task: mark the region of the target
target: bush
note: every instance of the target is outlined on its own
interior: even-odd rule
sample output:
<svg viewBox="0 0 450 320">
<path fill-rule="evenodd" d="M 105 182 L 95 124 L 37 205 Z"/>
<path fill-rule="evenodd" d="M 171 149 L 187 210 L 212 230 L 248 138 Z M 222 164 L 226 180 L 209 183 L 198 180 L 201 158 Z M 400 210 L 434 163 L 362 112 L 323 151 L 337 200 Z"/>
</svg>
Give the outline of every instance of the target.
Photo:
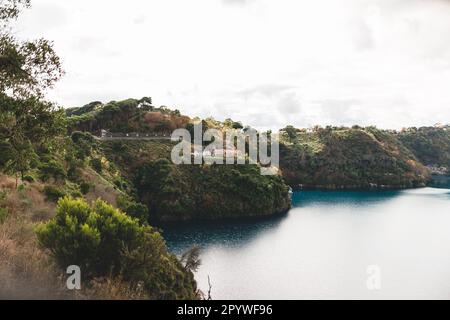
<svg viewBox="0 0 450 320">
<path fill-rule="evenodd" d="M 85 195 L 89 192 L 91 188 L 91 184 L 90 184 L 86 182 L 82 182 L 80 185 L 80 190 L 83 195 Z"/>
<path fill-rule="evenodd" d="M 40 168 L 41 176 L 41 180 L 43 181 L 47 181 L 51 178 L 53 178 L 56 180 L 62 180 L 66 178 L 67 174 L 65 170 L 62 165 L 54 160 L 50 160 L 49 162 L 43 164 Z"/>
<path fill-rule="evenodd" d="M 6 219 L 8 215 L 8 210 L 5 208 L 0 208 L 0 224 L 4 223 L 4 222 Z"/>
<path fill-rule="evenodd" d="M 13 159 L 14 153 L 13 149 L 10 143 L 4 141 L 0 141 L 0 167 L 1 167 L 5 166 L 8 162 L 9 160 Z"/>
<path fill-rule="evenodd" d="M 34 183 L 35 181 L 34 177 L 30 175 L 27 175 L 23 177 L 23 181 L 31 183 Z"/>
<path fill-rule="evenodd" d="M 196 286 L 192 273 L 184 268 L 174 255 L 169 253 L 161 236 L 152 227 L 140 225 L 137 220 L 130 217 L 99 199 L 91 205 L 80 199 L 75 200 L 67 197 L 59 200 L 55 219 L 39 225 L 36 230 L 39 244 L 50 250 L 59 265 L 64 269 L 70 265 L 78 265 L 86 278 L 109 276 L 119 276 L 126 280 L 136 284 L 142 282 L 148 296 L 153 299 L 192 299 L 196 297 Z"/>
<path fill-rule="evenodd" d="M 90 162 L 91 167 L 98 173 L 101 173 L 102 171 L 102 164 L 101 159 L 97 158 L 92 158 Z"/>
<path fill-rule="evenodd" d="M 63 190 L 59 188 L 54 186 L 49 185 L 44 187 L 44 193 L 46 196 L 47 200 L 56 202 L 57 201 L 61 198 L 65 196 L 66 194 Z"/>
<path fill-rule="evenodd" d="M 81 160 L 83 160 L 87 157 L 91 156 L 93 149 L 96 149 L 96 143 L 95 139 L 90 133 L 84 132 L 74 131 L 71 136 L 71 139 L 74 144 L 76 157 Z"/>
<path fill-rule="evenodd" d="M 139 221 L 144 223 L 148 222 L 149 217 L 149 213 L 148 208 L 144 204 L 133 201 L 124 196 L 119 196 L 117 200 L 117 206 L 128 215 L 139 220 Z"/>
<path fill-rule="evenodd" d="M 79 167 L 75 165 L 71 165 L 68 170 L 67 173 L 67 177 L 70 181 L 74 182 L 81 181 L 81 171 Z"/>
</svg>

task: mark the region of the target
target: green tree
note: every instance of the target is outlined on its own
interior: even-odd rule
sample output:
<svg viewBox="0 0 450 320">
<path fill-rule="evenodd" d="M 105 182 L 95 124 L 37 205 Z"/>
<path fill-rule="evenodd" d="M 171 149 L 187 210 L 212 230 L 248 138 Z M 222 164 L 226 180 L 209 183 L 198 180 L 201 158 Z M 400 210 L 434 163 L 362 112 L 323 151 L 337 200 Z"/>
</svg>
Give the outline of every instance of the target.
<svg viewBox="0 0 450 320">
<path fill-rule="evenodd" d="M 9 144 L 12 158 L 8 162 L 6 166 L 9 172 L 23 176 L 25 172 L 31 168 L 35 159 L 34 154 L 37 146 L 44 144 L 64 130 L 64 116 L 62 111 L 57 111 L 56 106 L 44 99 L 45 92 L 62 76 L 63 72 L 59 59 L 53 49 L 52 43 L 44 39 L 40 39 L 33 41 L 22 41 L 17 39 L 9 26 L 10 21 L 18 17 L 21 9 L 29 6 L 29 0 L 2 0 L 0 4 L 0 142 Z"/>
<path fill-rule="evenodd" d="M 298 136 L 297 129 L 291 125 L 290 125 L 285 128 L 284 129 L 284 130 L 286 133 L 290 142 L 294 142 L 297 138 Z"/>
<path fill-rule="evenodd" d="M 193 299 L 197 297 L 196 286 L 192 272 L 184 268 L 174 255 L 168 252 L 163 239 L 159 233 L 149 226 L 139 224 L 137 220 L 130 217 L 99 199 L 91 205 L 80 199 L 63 198 L 59 200 L 55 219 L 39 225 L 36 230 L 39 242 L 43 247 L 49 249 L 60 266 L 64 269 L 71 265 L 79 265 L 86 278 L 109 276 L 118 276 L 135 284 L 142 284 L 149 297 L 155 299 Z"/>
</svg>

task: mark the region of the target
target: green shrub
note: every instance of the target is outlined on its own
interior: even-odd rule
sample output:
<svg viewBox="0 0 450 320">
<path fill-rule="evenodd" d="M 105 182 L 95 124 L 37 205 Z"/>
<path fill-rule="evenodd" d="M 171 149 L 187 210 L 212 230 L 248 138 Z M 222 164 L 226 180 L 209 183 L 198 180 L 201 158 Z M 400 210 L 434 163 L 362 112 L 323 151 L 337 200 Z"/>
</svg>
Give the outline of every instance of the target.
<svg viewBox="0 0 450 320">
<path fill-rule="evenodd" d="M 92 158 L 90 162 L 91 167 L 97 172 L 100 173 L 102 172 L 102 164 L 101 159 L 97 158 Z"/>
<path fill-rule="evenodd" d="M 184 268 L 174 255 L 169 253 L 161 236 L 152 227 L 140 225 L 137 220 L 130 217 L 99 199 L 91 205 L 80 199 L 75 200 L 67 197 L 59 201 L 55 218 L 44 224 L 40 224 L 36 230 L 39 244 L 50 250 L 59 265 L 64 269 L 70 265 L 79 265 L 85 278 L 101 276 L 120 276 L 125 280 L 136 284 L 141 282 L 149 297 L 153 299 L 191 299 L 196 298 L 196 286 L 192 273 Z"/>
<path fill-rule="evenodd" d="M 5 208 L 0 208 L 0 224 L 4 223 L 4 222 L 6 219 L 8 215 L 8 210 Z"/>
<path fill-rule="evenodd" d="M 71 165 L 68 170 L 67 173 L 67 178 L 71 181 L 75 182 L 81 180 L 81 172 L 80 168 L 74 165 Z"/>
<path fill-rule="evenodd" d="M 23 177 L 23 181 L 31 183 L 34 183 L 35 181 L 34 177 L 30 175 L 27 175 Z"/>
<path fill-rule="evenodd" d="M 117 204 L 118 208 L 125 212 L 128 215 L 139 220 L 140 221 L 144 223 L 148 222 L 149 217 L 149 213 L 148 208 L 144 204 L 133 201 L 124 196 L 119 196 L 117 200 Z"/>
<path fill-rule="evenodd" d="M 10 143 L 4 141 L 0 141 L 0 167 L 2 167 L 6 165 L 14 156 L 14 152 L 12 147 Z"/>
<path fill-rule="evenodd" d="M 6 200 L 7 196 L 7 191 L 5 190 L 0 190 L 0 203 L 2 203 Z"/>
<path fill-rule="evenodd" d="M 66 194 L 62 189 L 61 189 L 55 186 L 49 185 L 44 187 L 44 193 L 46 196 L 47 200 L 56 202 L 57 201 L 61 198 L 67 195 Z"/>
<path fill-rule="evenodd" d="M 50 160 L 49 162 L 42 164 L 40 168 L 41 178 L 42 181 L 47 181 L 51 178 L 53 178 L 56 180 L 62 180 L 66 178 L 67 174 L 61 163 L 58 162 L 54 160 Z"/>
<path fill-rule="evenodd" d="M 80 185 L 80 190 L 83 195 L 85 195 L 89 192 L 91 188 L 91 184 L 90 184 L 86 182 L 82 182 Z"/>
<path fill-rule="evenodd" d="M 80 191 L 76 190 L 75 190 L 71 192 L 70 195 L 71 197 L 76 198 L 82 198 L 83 196 L 83 195 Z"/>
<path fill-rule="evenodd" d="M 92 152 L 92 150 L 96 148 L 96 143 L 95 139 L 91 134 L 87 132 L 82 132 L 76 131 L 71 134 L 71 139 L 74 144 L 75 150 L 74 150 L 76 155 L 79 159 L 83 160 L 87 157 L 91 156 Z"/>
</svg>

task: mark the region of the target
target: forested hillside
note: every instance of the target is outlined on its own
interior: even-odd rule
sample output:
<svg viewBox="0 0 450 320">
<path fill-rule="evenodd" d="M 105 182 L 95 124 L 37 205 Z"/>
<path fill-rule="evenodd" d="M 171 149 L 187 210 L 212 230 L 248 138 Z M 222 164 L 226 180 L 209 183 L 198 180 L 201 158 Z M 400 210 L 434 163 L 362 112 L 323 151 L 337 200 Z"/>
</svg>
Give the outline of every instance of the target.
<svg viewBox="0 0 450 320">
<path fill-rule="evenodd" d="M 283 142 L 281 146 L 281 168 L 287 183 L 294 187 L 308 187 L 332 189 L 353 188 L 406 188 L 424 186 L 429 178 L 429 172 L 410 150 L 402 144 L 395 134 L 372 127 L 362 128 L 356 126 L 352 128 L 320 127 L 311 130 L 299 129 L 288 127 L 283 130 Z"/>
<path fill-rule="evenodd" d="M 437 126 L 435 127 L 409 128 L 399 133 L 399 138 L 402 143 L 411 150 L 420 161 L 426 165 L 437 167 L 444 167 L 448 170 L 450 170 L 450 126 Z"/>
</svg>

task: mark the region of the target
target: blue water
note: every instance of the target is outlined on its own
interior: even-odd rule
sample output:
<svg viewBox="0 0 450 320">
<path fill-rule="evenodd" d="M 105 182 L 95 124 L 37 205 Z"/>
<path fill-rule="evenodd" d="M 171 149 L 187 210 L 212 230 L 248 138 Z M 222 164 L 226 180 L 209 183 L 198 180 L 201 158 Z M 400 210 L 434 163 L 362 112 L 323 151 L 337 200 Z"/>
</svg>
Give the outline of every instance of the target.
<svg viewBox="0 0 450 320">
<path fill-rule="evenodd" d="M 202 247 L 202 264 L 196 275 L 200 288 L 207 291 L 207 277 L 211 278 L 213 299 L 449 299 L 450 295 L 450 189 L 423 188 L 414 190 L 374 192 L 334 192 L 306 191 L 293 194 L 293 209 L 285 216 L 257 221 L 218 222 L 207 224 L 185 224 L 164 228 L 164 235 L 171 250 L 178 255 L 196 243 Z M 369 266 L 375 266 L 377 273 L 373 274 Z M 375 275 L 377 286 L 371 286 Z"/>
</svg>

